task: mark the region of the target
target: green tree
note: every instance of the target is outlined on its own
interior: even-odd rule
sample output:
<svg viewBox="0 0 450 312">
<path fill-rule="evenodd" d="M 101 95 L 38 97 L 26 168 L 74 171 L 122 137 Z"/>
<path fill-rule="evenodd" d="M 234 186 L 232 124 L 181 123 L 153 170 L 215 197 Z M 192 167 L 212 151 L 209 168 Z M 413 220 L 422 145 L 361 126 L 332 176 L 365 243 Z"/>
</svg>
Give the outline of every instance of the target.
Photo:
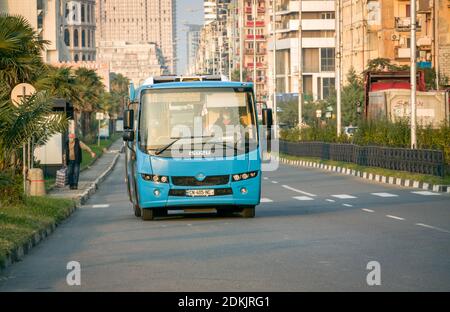
<svg viewBox="0 0 450 312">
<path fill-rule="evenodd" d="M 32 83 L 40 75 L 44 69 L 41 53 L 48 41 L 42 40 L 26 19 L 21 16 L 13 16 L 5 14 L 0 14 L 0 84 L 4 87 L 11 89 L 19 83 L 24 82 Z"/>
</svg>

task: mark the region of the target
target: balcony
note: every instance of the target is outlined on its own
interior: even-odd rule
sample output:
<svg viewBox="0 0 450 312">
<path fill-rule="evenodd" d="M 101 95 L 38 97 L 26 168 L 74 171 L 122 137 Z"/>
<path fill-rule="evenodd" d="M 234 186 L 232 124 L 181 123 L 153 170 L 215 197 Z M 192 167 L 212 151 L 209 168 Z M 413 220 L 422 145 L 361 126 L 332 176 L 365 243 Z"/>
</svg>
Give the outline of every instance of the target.
<svg viewBox="0 0 450 312">
<path fill-rule="evenodd" d="M 253 8 L 251 7 L 247 7 L 249 6 L 245 7 L 245 13 L 252 14 L 253 12 Z M 257 10 L 258 13 L 265 13 L 265 7 L 258 7 Z"/>
<path fill-rule="evenodd" d="M 265 64 L 260 62 L 257 62 L 256 65 L 257 68 L 264 68 L 265 66 Z M 254 64 L 252 61 L 251 63 L 247 63 L 246 66 L 248 68 L 254 68 Z"/>
<path fill-rule="evenodd" d="M 302 29 L 305 30 L 335 30 L 335 23 L 336 25 L 335 19 L 303 19 L 302 22 Z"/>
<path fill-rule="evenodd" d="M 256 27 L 263 27 L 265 26 L 265 22 L 263 21 L 256 21 Z M 247 21 L 246 24 L 247 27 L 254 27 L 254 22 L 252 21 Z"/>
<path fill-rule="evenodd" d="M 411 29 L 411 18 L 409 17 L 396 17 L 395 20 L 395 27 L 396 31 L 401 32 L 409 32 Z M 420 23 L 417 23 L 417 31 L 421 31 L 421 27 Z"/>
<path fill-rule="evenodd" d="M 251 35 L 246 35 L 246 40 L 255 40 L 253 39 L 260 40 L 264 40 L 265 38 L 265 36 L 263 35 L 255 35 L 257 36 Z"/>
</svg>

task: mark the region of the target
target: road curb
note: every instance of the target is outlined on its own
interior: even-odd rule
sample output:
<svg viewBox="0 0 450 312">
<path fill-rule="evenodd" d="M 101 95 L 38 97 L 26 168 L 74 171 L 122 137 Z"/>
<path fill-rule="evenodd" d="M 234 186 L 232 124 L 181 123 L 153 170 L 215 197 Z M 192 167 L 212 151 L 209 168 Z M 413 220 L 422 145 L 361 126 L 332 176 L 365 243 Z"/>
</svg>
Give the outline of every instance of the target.
<svg viewBox="0 0 450 312">
<path fill-rule="evenodd" d="M 0 273 L 15 262 L 21 261 L 24 257 L 31 249 L 37 245 L 47 237 L 53 233 L 59 225 L 72 215 L 74 211 L 87 201 L 87 199 L 95 193 L 98 188 L 98 185 L 105 180 L 105 179 L 111 172 L 114 168 L 120 156 L 120 153 L 117 153 L 112 161 L 110 166 L 90 185 L 86 191 L 76 198 L 73 199 L 74 203 L 67 211 L 62 220 L 58 222 L 50 224 L 50 225 L 36 233 L 31 237 L 26 242 L 12 250 L 9 255 L 7 255 L 6 259 L 2 265 L 0 262 Z"/>
<path fill-rule="evenodd" d="M 443 193 L 450 193 L 450 185 L 435 185 L 428 183 L 407 179 L 394 177 L 390 176 L 384 176 L 363 171 L 359 171 L 344 167 L 335 166 L 323 164 L 314 161 L 296 160 L 292 160 L 285 158 L 281 157 L 277 157 L 281 163 L 289 165 L 305 167 L 314 168 L 330 171 L 342 174 L 355 176 L 364 179 L 374 181 L 380 183 L 388 184 L 411 188 L 415 188 L 419 189 L 426 190 Z"/>
</svg>

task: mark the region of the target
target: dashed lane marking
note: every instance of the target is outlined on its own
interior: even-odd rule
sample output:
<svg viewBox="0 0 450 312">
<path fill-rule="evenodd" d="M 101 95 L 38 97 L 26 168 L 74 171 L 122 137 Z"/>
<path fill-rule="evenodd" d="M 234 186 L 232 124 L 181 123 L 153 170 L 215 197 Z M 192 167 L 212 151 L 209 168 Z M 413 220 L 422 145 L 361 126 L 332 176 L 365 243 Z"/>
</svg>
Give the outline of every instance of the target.
<svg viewBox="0 0 450 312">
<path fill-rule="evenodd" d="M 342 204 L 343 206 L 348 207 L 353 207 L 353 205 L 349 204 Z"/>
<path fill-rule="evenodd" d="M 351 195 L 345 194 L 337 194 L 335 195 L 330 195 L 333 197 L 340 199 L 354 199 L 358 197 L 356 197 Z"/>
<path fill-rule="evenodd" d="M 398 220 L 404 220 L 406 219 L 397 216 L 391 215 L 386 215 L 386 217 Z"/>
<path fill-rule="evenodd" d="M 313 198 L 306 196 L 297 196 L 292 198 L 294 198 L 294 199 L 302 201 L 309 201 L 314 200 Z"/>
<path fill-rule="evenodd" d="M 266 177 L 263 177 L 264 180 L 268 180 L 270 178 Z"/>
<path fill-rule="evenodd" d="M 372 213 L 375 211 L 373 210 L 364 208 L 360 210 L 367 212 Z"/>
<path fill-rule="evenodd" d="M 274 184 L 278 184 L 278 181 L 270 181 Z"/>
<path fill-rule="evenodd" d="M 427 228 L 436 230 L 442 232 L 446 233 L 450 233 L 450 231 L 437 227 L 428 225 L 426 224 L 420 223 L 416 223 L 415 225 Z"/>
<path fill-rule="evenodd" d="M 335 200 L 331 199 L 326 199 L 326 201 L 331 202 L 335 202 Z"/>
<path fill-rule="evenodd" d="M 107 204 L 96 204 L 92 205 L 92 208 L 107 208 L 111 205 Z"/>
<path fill-rule="evenodd" d="M 428 196 L 437 196 L 441 195 L 441 194 L 433 192 L 427 191 L 414 191 L 410 193 L 421 195 Z"/>
<path fill-rule="evenodd" d="M 273 200 L 269 198 L 261 198 L 260 202 L 262 203 L 266 203 L 273 202 Z"/>
<path fill-rule="evenodd" d="M 398 197 L 398 195 L 389 193 L 385 193 L 381 192 L 382 193 L 370 193 L 375 196 L 387 198 L 390 197 Z"/>
<path fill-rule="evenodd" d="M 307 192 L 291 187 L 287 185 L 282 185 L 282 187 L 295 192 L 308 196 L 313 197 L 317 196 L 317 195 Z"/>
</svg>

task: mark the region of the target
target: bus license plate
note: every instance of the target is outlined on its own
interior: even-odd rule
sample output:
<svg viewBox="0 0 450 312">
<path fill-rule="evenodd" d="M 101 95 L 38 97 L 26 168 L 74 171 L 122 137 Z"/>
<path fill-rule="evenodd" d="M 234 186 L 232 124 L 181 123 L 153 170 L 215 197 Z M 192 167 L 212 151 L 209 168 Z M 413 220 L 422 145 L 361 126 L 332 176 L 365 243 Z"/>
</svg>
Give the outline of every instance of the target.
<svg viewBox="0 0 450 312">
<path fill-rule="evenodd" d="M 209 189 L 203 190 L 203 189 L 201 190 L 186 190 L 186 196 L 197 197 L 201 197 L 214 196 L 214 189 Z"/>
</svg>

